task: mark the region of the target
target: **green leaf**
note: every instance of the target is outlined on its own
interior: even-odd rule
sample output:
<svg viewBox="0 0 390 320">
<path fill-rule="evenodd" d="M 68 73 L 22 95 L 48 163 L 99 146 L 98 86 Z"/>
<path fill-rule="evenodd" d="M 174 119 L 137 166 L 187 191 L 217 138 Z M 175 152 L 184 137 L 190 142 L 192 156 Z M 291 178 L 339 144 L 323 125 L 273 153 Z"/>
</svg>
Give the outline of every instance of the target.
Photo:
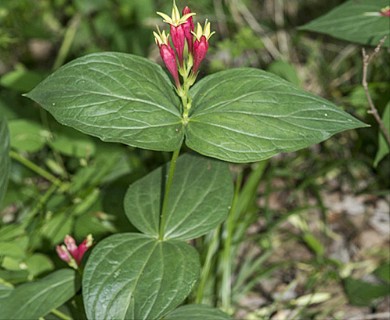
<svg viewBox="0 0 390 320">
<path fill-rule="evenodd" d="M 338 6 L 328 13 L 316 19 L 301 27 L 299 29 L 322 33 L 330 35 L 336 38 L 367 45 L 376 46 L 383 37 L 388 36 L 383 46 L 390 47 L 389 26 L 389 17 L 381 16 L 379 11 L 390 4 L 387 0 L 351 0 Z"/>
<path fill-rule="evenodd" d="M 73 157 L 84 158 L 88 158 L 94 155 L 96 148 L 94 142 L 90 137 L 72 129 L 72 128 L 61 126 L 56 126 L 53 132 L 53 139 L 49 143 L 52 148 L 57 151 L 65 155 Z"/>
<path fill-rule="evenodd" d="M 189 147 L 202 154 L 228 161 L 241 163 L 258 161 L 269 158 L 281 152 L 295 151 L 300 149 L 325 140 L 337 133 L 346 130 L 365 126 L 365 125 L 326 100 L 303 91 L 286 81 L 272 74 L 257 69 L 247 68 L 240 68 L 217 73 L 207 77 L 202 80 L 192 88 L 191 93 L 193 100 L 188 123 L 186 129 L 186 143 Z"/>
<path fill-rule="evenodd" d="M 14 70 L 2 76 L 0 80 L 0 85 L 5 87 L 11 89 L 21 92 L 25 92 L 31 90 L 35 86 L 43 79 L 43 75 L 33 71 L 28 70 L 22 65 L 18 64 Z"/>
<path fill-rule="evenodd" d="M 383 262 L 375 271 L 375 275 L 380 279 L 386 283 L 390 285 L 390 261 L 386 262 Z"/>
<path fill-rule="evenodd" d="M 0 258 L 7 256 L 15 258 L 21 258 L 25 257 L 25 248 L 18 243 L 5 242 L 1 241 L 0 242 Z"/>
<path fill-rule="evenodd" d="M 206 320 L 204 319 L 211 320 L 228 320 L 232 318 L 220 310 L 206 305 L 201 305 L 194 304 L 182 306 L 167 315 L 163 320 Z"/>
<path fill-rule="evenodd" d="M 300 86 L 301 81 L 300 80 L 296 69 L 294 65 L 286 61 L 282 60 L 278 60 L 273 62 L 268 66 L 267 71 L 272 73 L 296 85 L 296 86 Z"/>
<path fill-rule="evenodd" d="M 85 268 L 83 279 L 83 296 L 88 319 L 157 319 L 172 310 L 184 300 L 190 292 L 199 275 L 200 267 L 198 255 L 194 248 L 183 242 L 175 240 L 159 241 L 140 234 L 129 233 L 125 234 L 116 234 L 105 239 L 94 248 Z"/>
<path fill-rule="evenodd" d="M 183 139 L 183 134 L 181 117 L 178 109 L 180 102 L 168 77 L 161 67 L 147 59 L 128 54 L 108 52 L 88 55 L 77 59 L 60 68 L 31 91 L 27 96 L 40 104 L 47 110 L 61 123 L 72 127 L 83 132 L 100 138 L 105 141 L 120 142 L 132 146 L 161 151 L 173 151 L 179 147 Z"/>
<path fill-rule="evenodd" d="M 23 225 L 19 224 L 9 224 L 0 228 L 0 241 L 13 241 L 14 239 L 25 235 L 25 230 Z"/>
<path fill-rule="evenodd" d="M 63 241 L 63 240 L 66 235 L 71 233 L 74 221 L 74 217 L 68 212 L 59 212 L 54 215 L 50 220 L 46 222 L 42 228 L 41 234 L 45 241 L 53 245 L 57 244 Z"/>
<path fill-rule="evenodd" d="M 46 272 L 53 270 L 54 268 L 53 262 L 50 259 L 50 258 L 45 255 L 39 253 L 35 253 L 27 259 L 26 259 L 25 263 L 30 274 L 34 277 L 43 273 Z"/>
<path fill-rule="evenodd" d="M 390 294 L 390 289 L 387 284 L 383 285 L 378 285 L 357 279 L 351 278 L 346 278 L 344 282 L 345 291 L 347 296 L 349 300 L 352 305 L 361 306 L 370 306 L 374 299 L 386 296 Z"/>
<path fill-rule="evenodd" d="M 9 153 L 9 134 L 6 121 L 1 115 L 0 118 L 0 174 L 0 207 L 5 194 L 7 189 L 8 181 L 10 166 L 10 161 L 8 153 Z"/>
<path fill-rule="evenodd" d="M 374 162 L 374 167 L 378 167 L 377 166 L 382 159 L 390 152 L 389 147 L 382 133 L 380 131 L 378 134 L 378 145 L 379 145 L 377 153 Z M 382 116 L 382 120 L 385 127 L 388 131 L 390 134 L 390 102 L 388 102 Z"/>
<path fill-rule="evenodd" d="M 166 224 L 164 237 L 170 239 L 178 239 L 187 240 L 199 237 L 213 229 L 225 219 L 230 207 L 233 195 L 233 182 L 227 164 L 220 161 L 203 157 L 197 155 L 185 154 L 178 158 L 171 189 L 171 196 L 168 203 Z M 124 205 L 126 214 L 132 224 L 144 233 L 154 237 L 159 237 L 159 225 L 163 192 L 162 188 L 165 184 L 165 176 L 168 171 L 168 164 L 154 171 L 130 186 L 125 196 Z"/>
<path fill-rule="evenodd" d="M 21 283 L 27 281 L 29 276 L 29 275 L 28 271 L 24 270 L 4 270 L 0 269 L 0 283 L 2 278 L 4 280 L 13 284 Z M 2 303 L 2 302 L 0 299 L 0 307 Z"/>
<path fill-rule="evenodd" d="M 69 190 L 70 194 L 76 194 L 83 191 L 87 188 L 91 188 L 96 187 L 105 182 L 105 179 L 109 178 L 109 176 L 117 174 L 125 174 L 130 172 L 132 168 L 127 165 L 125 170 L 121 172 L 116 172 L 116 168 L 119 164 L 128 162 L 125 150 L 118 145 L 106 143 L 99 145 L 96 151 L 96 157 L 88 162 L 88 166 L 81 168 L 72 179 L 72 184 Z M 108 153 L 110 156 L 106 157 Z"/>
<path fill-rule="evenodd" d="M 0 280 L 0 300 L 5 298 L 10 294 L 12 293 L 13 289 L 12 285 L 10 285 L 7 283 L 2 283 Z"/>
<path fill-rule="evenodd" d="M 12 147 L 20 151 L 31 152 L 36 152 L 43 148 L 46 140 L 45 135 L 47 135 L 42 127 L 37 123 L 32 121 L 20 119 L 10 121 L 9 126 L 10 133 L 11 147 Z"/>
<path fill-rule="evenodd" d="M 15 289 L 4 299 L 0 299 L 0 319 L 37 319 L 46 315 L 53 309 L 58 307 L 74 296 L 79 288 L 75 271 L 70 269 L 61 269 L 37 281 L 21 285 Z"/>
</svg>

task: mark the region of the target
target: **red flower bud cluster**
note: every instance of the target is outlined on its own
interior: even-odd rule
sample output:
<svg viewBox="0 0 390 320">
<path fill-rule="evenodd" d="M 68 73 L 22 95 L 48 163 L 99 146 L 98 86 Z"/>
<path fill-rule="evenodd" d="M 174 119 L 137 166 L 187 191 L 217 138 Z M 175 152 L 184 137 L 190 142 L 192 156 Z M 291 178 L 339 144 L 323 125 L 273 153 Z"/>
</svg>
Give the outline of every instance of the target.
<svg viewBox="0 0 390 320">
<path fill-rule="evenodd" d="M 385 7 L 380 10 L 380 14 L 381 16 L 390 17 L 390 6 L 387 6 Z"/>
<path fill-rule="evenodd" d="M 180 88 L 179 72 L 185 82 L 191 71 L 192 83 L 195 79 L 200 65 L 204 59 L 208 50 L 208 39 L 214 34 L 210 32 L 210 24 L 207 20 L 203 29 L 199 23 L 195 32 L 193 17 L 196 13 L 192 13 L 188 5 L 183 9 L 181 15 L 174 1 L 171 17 L 161 12 L 157 12 L 170 26 L 170 34 L 166 35 L 164 30 L 162 33 L 157 27 L 158 33 L 154 32 L 155 40 L 159 47 L 162 60 L 175 81 L 176 87 Z M 169 35 L 171 38 L 172 45 L 169 40 Z"/>
<path fill-rule="evenodd" d="M 55 248 L 60 259 L 68 263 L 68 265 L 76 269 L 80 266 L 84 255 L 88 249 L 92 246 L 93 242 L 92 235 L 88 235 L 86 239 L 78 246 L 77 245 L 74 238 L 70 235 L 66 235 L 64 241 L 65 245 L 59 245 Z"/>
</svg>

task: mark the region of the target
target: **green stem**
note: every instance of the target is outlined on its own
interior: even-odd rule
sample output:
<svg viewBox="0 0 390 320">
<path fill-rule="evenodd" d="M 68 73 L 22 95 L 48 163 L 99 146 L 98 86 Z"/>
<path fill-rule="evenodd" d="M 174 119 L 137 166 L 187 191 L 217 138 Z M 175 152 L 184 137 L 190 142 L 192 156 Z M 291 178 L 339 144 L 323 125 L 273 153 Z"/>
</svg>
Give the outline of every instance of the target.
<svg viewBox="0 0 390 320">
<path fill-rule="evenodd" d="M 53 184 L 59 187 L 63 186 L 62 185 L 62 182 L 53 175 L 35 164 L 28 159 L 22 156 L 14 151 L 11 150 L 8 155 L 13 159 L 17 161 L 36 173 L 52 183 Z"/>
<path fill-rule="evenodd" d="M 235 191 L 231 209 L 228 216 L 225 227 L 226 237 L 224 241 L 224 249 L 222 254 L 223 266 L 221 286 L 221 296 L 222 308 L 225 312 L 229 312 L 231 308 L 231 287 L 232 265 L 232 239 L 234 235 L 237 212 L 238 199 L 240 194 L 240 190 L 242 182 L 243 176 L 242 172 L 237 176 Z"/>
<path fill-rule="evenodd" d="M 68 54 L 70 50 L 80 23 L 81 19 L 81 15 L 77 14 L 71 20 L 67 29 L 65 33 L 64 38 L 62 43 L 58 54 L 54 63 L 53 68 L 55 70 L 59 68 L 65 61 Z"/>
<path fill-rule="evenodd" d="M 199 283 L 196 294 L 196 299 L 195 297 L 196 304 L 200 304 L 204 303 L 203 299 L 206 287 L 206 283 L 210 281 L 209 277 L 212 271 L 213 260 L 219 248 L 220 242 L 220 232 L 221 226 L 219 225 L 213 232 L 213 236 L 207 247 L 207 251 L 205 261 L 202 267 Z"/>
<path fill-rule="evenodd" d="M 29 212 L 27 218 L 26 216 L 26 221 L 30 221 L 43 207 L 45 203 L 46 204 L 52 195 L 54 194 L 58 187 L 57 185 L 53 184 L 45 193 L 39 200 L 38 202 L 31 211 L 32 212 Z"/>
<path fill-rule="evenodd" d="M 159 240 L 163 240 L 164 238 L 166 223 L 167 217 L 167 213 L 168 201 L 172 184 L 177 161 L 180 151 L 180 146 L 178 149 L 173 152 L 172 157 L 170 164 L 167 178 L 165 186 L 165 190 L 164 195 L 160 221 Z"/>
<path fill-rule="evenodd" d="M 52 309 L 51 312 L 53 314 L 59 318 L 65 320 L 71 320 L 74 318 L 72 318 L 60 311 L 56 309 Z"/>
</svg>

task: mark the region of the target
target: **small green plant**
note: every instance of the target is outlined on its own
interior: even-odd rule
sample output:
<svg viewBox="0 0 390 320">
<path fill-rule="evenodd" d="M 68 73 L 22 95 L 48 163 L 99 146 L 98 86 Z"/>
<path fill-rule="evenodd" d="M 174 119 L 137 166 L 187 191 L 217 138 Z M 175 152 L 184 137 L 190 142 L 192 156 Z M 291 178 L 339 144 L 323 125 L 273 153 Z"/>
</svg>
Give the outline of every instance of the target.
<svg viewBox="0 0 390 320">
<path fill-rule="evenodd" d="M 91 54 L 77 59 L 60 68 L 43 81 L 26 96 L 38 103 L 61 123 L 103 140 L 155 151 L 173 152 L 171 161 L 131 184 L 123 200 L 126 216 L 138 232 L 116 233 L 97 243 L 92 249 L 85 266 L 80 261 L 91 244 L 91 237 L 77 247 L 72 237 L 66 237 L 64 246 L 56 247 L 60 257 L 77 270 L 59 270 L 42 279 L 10 290 L 2 301 L 2 318 L 38 318 L 58 307 L 74 296 L 81 286 L 83 301 L 75 308 L 84 309 L 88 319 L 193 319 L 201 314 L 206 319 L 226 319 L 230 317 L 215 309 L 200 305 L 187 305 L 177 308 L 189 295 L 198 281 L 201 269 L 198 252 L 187 242 L 215 230 L 231 214 L 237 215 L 240 208 L 232 207 L 233 183 L 228 163 L 248 163 L 264 160 L 282 152 L 295 151 L 325 140 L 342 131 L 366 126 L 328 101 L 301 90 L 292 84 L 270 73 L 252 68 L 231 69 L 207 76 L 196 84 L 200 66 L 206 55 L 212 33 L 209 21 L 194 27 L 194 14 L 187 6 L 180 12 L 174 2 L 171 16 L 159 13 L 170 28 L 170 34 L 159 30 L 154 33 L 161 57 L 173 81 L 160 66 L 146 59 L 129 54 L 109 52 Z M 8 151 L 6 122 L 1 122 L 2 152 L 1 170 L 6 173 L 0 179 L 0 196 L 5 192 L 9 162 L 6 156 Z M 184 145 L 193 151 L 180 155 Z"/>
</svg>

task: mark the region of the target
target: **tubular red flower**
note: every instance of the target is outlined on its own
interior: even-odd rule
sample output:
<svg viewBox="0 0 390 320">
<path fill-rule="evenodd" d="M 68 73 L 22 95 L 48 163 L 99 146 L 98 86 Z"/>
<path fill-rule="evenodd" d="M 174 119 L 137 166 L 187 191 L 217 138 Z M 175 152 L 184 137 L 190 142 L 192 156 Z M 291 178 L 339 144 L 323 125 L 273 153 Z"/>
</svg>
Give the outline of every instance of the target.
<svg viewBox="0 0 390 320">
<path fill-rule="evenodd" d="M 199 68 L 201 62 L 202 62 L 206 55 L 208 50 L 208 42 L 206 37 L 202 36 L 199 41 L 197 38 L 194 43 L 193 52 L 194 63 L 193 68 L 193 73 L 195 73 L 196 74 Z"/>
<path fill-rule="evenodd" d="M 194 25 L 192 16 L 190 16 L 183 25 L 184 32 L 186 40 L 187 40 L 188 50 L 189 53 L 192 53 L 193 47 L 193 36 L 192 32 L 194 31 Z M 191 12 L 190 8 L 187 5 L 182 11 L 182 15 L 190 14 Z"/>
<path fill-rule="evenodd" d="M 172 42 L 175 48 L 180 66 L 183 66 L 183 56 L 185 41 L 186 37 L 185 36 L 185 31 L 183 25 L 184 24 L 177 25 L 179 26 L 170 25 L 170 33 L 172 40 Z"/>
<path fill-rule="evenodd" d="M 169 45 L 165 44 L 160 44 L 159 47 L 160 51 L 160 55 L 165 65 L 170 73 L 174 79 L 176 86 L 179 87 L 180 83 L 178 74 L 178 70 L 174 51 Z"/>
</svg>

